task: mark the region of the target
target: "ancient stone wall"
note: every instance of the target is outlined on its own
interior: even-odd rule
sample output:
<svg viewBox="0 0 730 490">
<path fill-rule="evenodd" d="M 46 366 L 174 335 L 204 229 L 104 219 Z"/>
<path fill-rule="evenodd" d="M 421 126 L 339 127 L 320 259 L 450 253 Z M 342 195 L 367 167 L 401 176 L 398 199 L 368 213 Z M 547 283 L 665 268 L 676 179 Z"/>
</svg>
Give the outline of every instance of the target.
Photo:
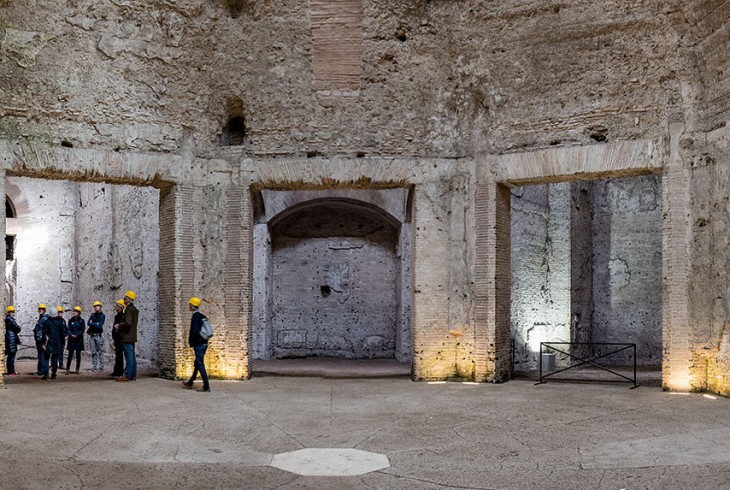
<svg viewBox="0 0 730 490">
<path fill-rule="evenodd" d="M 403 362 L 411 359 L 411 333 L 410 240 L 407 234 L 407 189 L 389 190 L 261 191 L 260 212 L 254 232 L 255 249 L 252 354 L 255 359 L 290 357 L 331 356 L 350 358 L 395 358 Z"/>
<path fill-rule="evenodd" d="M 637 361 L 638 365 L 659 366 L 662 358 L 661 255 L 661 182 L 657 176 L 642 176 L 594 182 L 592 186 L 593 221 L 592 228 L 593 258 L 593 276 L 592 280 L 593 302 L 591 342 L 637 343 Z M 628 351 L 605 359 L 610 363 L 631 363 L 633 356 Z"/>
<path fill-rule="evenodd" d="M 584 0 L 526 2 L 342 0 L 337 16 L 329 14 L 327 2 L 282 0 L 231 2 L 227 0 L 14 2 L 0 0 L 0 162 L 7 175 L 153 186 L 160 190 L 160 302 L 170 310 L 158 315 L 161 372 L 167 376 L 185 375 L 191 368 L 191 351 L 184 345 L 187 297 L 197 293 L 219 329 L 209 351 L 212 374 L 232 378 L 248 376 L 251 333 L 253 189 L 412 189 L 412 307 L 414 378 L 443 379 L 454 375 L 481 380 L 504 380 L 509 281 L 506 277 L 506 186 L 663 172 L 663 322 L 665 386 L 678 389 L 709 386 L 728 391 L 724 290 L 722 242 L 727 159 L 727 4 L 722 1 L 595 2 Z M 332 39 L 350 40 L 340 47 Z"/>
<path fill-rule="evenodd" d="M 224 0 L 142 1 L 99 2 L 80 0 L 65 4 L 36 0 L 30 3 L 2 2 L 3 25 L 0 105 L 4 116 L 0 134 L 13 137 L 30 134 L 53 142 L 127 150 L 176 151 L 187 133 L 194 135 L 198 153 L 208 155 L 218 147 L 223 128 L 232 117 L 242 117 L 245 124 L 245 145 L 253 155 L 306 154 L 465 156 L 478 151 L 517 149 L 535 145 L 589 143 L 608 139 L 658 136 L 667 110 L 681 105 L 680 84 L 673 66 L 678 54 L 670 27 L 682 20 L 682 12 L 670 2 L 591 2 L 586 0 L 488 3 L 474 0 L 453 2 L 351 0 L 339 2 L 341 20 L 322 21 L 322 3 L 285 0 L 240 3 L 232 11 Z M 346 89 L 321 66 L 337 63 L 340 58 L 353 61 L 345 65 Z M 352 39 L 351 52 L 342 52 L 342 39 Z"/>
<path fill-rule="evenodd" d="M 688 290 L 691 328 L 687 342 L 691 355 L 687 385 L 693 389 L 730 393 L 730 336 L 727 329 L 730 324 L 730 297 L 728 293 L 728 278 L 730 274 L 730 209 L 728 189 L 730 184 L 730 58 L 728 49 L 730 37 L 727 2 L 699 2 L 687 15 L 691 28 L 688 35 L 693 41 L 690 51 L 695 63 L 692 68 L 697 80 L 691 85 L 693 98 L 685 114 L 686 126 L 679 142 L 679 153 L 691 186 L 691 200 L 688 204 L 691 222 L 691 237 L 692 265 Z"/>
<path fill-rule="evenodd" d="M 512 261 L 511 282 L 512 292 L 511 313 L 512 333 L 514 340 L 514 370 L 525 370 L 536 369 L 540 351 L 540 342 L 571 342 L 570 317 L 570 282 L 571 272 L 570 249 L 570 184 L 553 184 L 520 187 L 512 191 Z"/>
<path fill-rule="evenodd" d="M 8 220 L 5 233 L 16 236 L 14 274 L 15 278 L 13 303 L 17 310 L 16 318 L 21 326 L 24 345 L 30 349 L 25 355 L 36 356 L 32 344 L 32 330 L 38 316 L 37 307 L 39 303 L 45 303 L 49 309 L 62 305 L 67 312 L 76 305 L 73 285 L 76 272 L 75 254 L 76 232 L 74 216 L 77 194 L 77 187 L 75 183 L 24 178 L 10 178 L 5 187 L 13 189 L 12 194 L 18 202 L 22 200 L 24 204 L 17 218 Z"/>
<path fill-rule="evenodd" d="M 107 317 L 105 350 L 112 354 L 111 333 L 114 300 L 121 298 L 126 290 L 131 289 L 138 293 L 140 314 L 139 337 L 137 351 L 141 360 L 157 364 L 157 278 L 159 246 L 158 192 L 154 189 L 104 184 L 91 184 L 18 177 L 8 179 L 8 187 L 13 189 L 11 195 L 24 203 L 18 218 L 8 220 L 7 232 L 16 236 L 16 257 L 12 266 L 15 280 L 13 302 L 18 310 L 17 317 L 25 335 L 29 335 L 37 317 L 37 303 L 46 303 L 49 309 L 63 306 L 69 316 L 73 306 L 81 306 L 85 320 L 91 314 L 93 301 L 101 300 Z M 31 345 L 29 336 L 25 346 Z"/>
<path fill-rule="evenodd" d="M 106 338 L 105 349 L 112 354 L 111 334 L 114 301 L 121 298 L 127 290 L 133 290 L 137 295 L 136 305 L 139 310 L 138 339 L 136 350 L 138 356 L 156 366 L 158 357 L 158 267 L 160 249 L 159 230 L 159 193 L 155 188 L 83 183 L 77 185 L 78 198 L 75 214 L 76 239 L 75 248 L 76 273 L 73 281 L 74 298 L 83 305 L 85 318 L 91 313 L 93 300 L 101 300 L 107 320 L 105 327 Z"/>
</svg>

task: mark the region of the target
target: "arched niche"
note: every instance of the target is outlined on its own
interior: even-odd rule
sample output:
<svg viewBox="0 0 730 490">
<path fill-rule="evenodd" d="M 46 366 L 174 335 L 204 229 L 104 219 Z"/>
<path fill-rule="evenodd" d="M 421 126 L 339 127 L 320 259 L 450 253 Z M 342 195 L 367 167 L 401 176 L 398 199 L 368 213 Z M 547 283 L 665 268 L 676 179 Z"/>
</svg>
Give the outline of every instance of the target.
<svg viewBox="0 0 730 490">
<path fill-rule="evenodd" d="M 376 205 L 372 195 L 355 198 L 352 192 L 336 196 L 331 192 L 297 191 L 298 198 L 279 199 L 268 195 L 268 210 L 276 209 L 276 214 L 260 221 L 255 236 L 253 355 L 255 359 L 270 359 L 316 357 L 336 357 L 350 359 L 393 359 L 407 362 L 411 357 L 410 322 L 410 247 L 407 226 L 402 226 L 406 212 L 391 211 L 406 207 L 407 190 L 389 195 L 390 209 Z M 275 205 L 286 201 L 288 206 Z"/>
</svg>

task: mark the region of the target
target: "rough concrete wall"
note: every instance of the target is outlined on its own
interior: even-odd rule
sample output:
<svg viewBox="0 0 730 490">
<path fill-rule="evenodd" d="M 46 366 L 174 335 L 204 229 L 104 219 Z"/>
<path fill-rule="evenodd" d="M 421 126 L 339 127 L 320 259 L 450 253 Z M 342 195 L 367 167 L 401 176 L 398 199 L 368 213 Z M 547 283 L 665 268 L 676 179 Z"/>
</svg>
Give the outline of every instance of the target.
<svg viewBox="0 0 730 490">
<path fill-rule="evenodd" d="M 572 207 L 571 212 L 571 314 L 572 342 L 591 342 L 593 329 L 593 256 L 594 252 L 593 233 L 593 195 L 591 182 L 577 182 L 571 184 Z"/>
<path fill-rule="evenodd" d="M 76 271 L 75 264 L 75 245 L 76 229 L 74 225 L 74 218 L 76 199 L 76 183 L 12 177 L 7 181 L 21 188 L 27 201 L 30 214 L 10 221 L 7 226 L 7 234 L 16 234 L 16 267 L 17 281 L 14 300 L 17 311 L 16 318 L 21 326 L 24 339 L 24 351 L 18 356 L 27 355 L 35 356 L 35 350 L 32 346 L 32 329 L 37 318 L 37 305 L 44 302 L 50 309 L 60 305 L 67 310 L 71 309 L 75 300 L 73 286 Z"/>
<path fill-rule="evenodd" d="M 110 332 L 114 301 L 122 296 L 128 288 L 137 292 L 140 311 L 139 341 L 136 349 L 140 358 L 155 363 L 157 356 L 157 265 L 159 250 L 158 193 L 155 189 L 103 184 L 79 184 L 71 182 L 12 177 L 8 181 L 20 189 L 28 201 L 28 216 L 10 220 L 9 233 L 17 233 L 15 302 L 24 335 L 29 334 L 37 316 L 36 305 L 44 301 L 50 309 L 60 305 L 69 310 L 77 305 L 83 307 L 85 320 L 91 314 L 93 300 L 101 300 L 108 318 L 106 350 L 112 352 Z"/>
<path fill-rule="evenodd" d="M 698 78 L 694 87 L 700 94 L 686 113 L 688 124 L 680 142 L 681 156 L 691 180 L 690 203 L 692 265 L 689 292 L 691 330 L 688 334 L 687 344 L 692 356 L 690 368 L 691 378 L 685 383 L 689 389 L 709 390 L 726 395 L 730 394 L 730 298 L 728 291 L 728 278 L 730 274 L 730 199 L 728 191 L 730 184 L 730 62 L 729 50 L 730 31 L 727 1 L 699 2 L 688 12 L 696 44 L 691 48 Z"/>
<path fill-rule="evenodd" d="M 326 206 L 300 212 L 280 223 L 273 229 L 272 286 L 272 343 L 275 357 L 330 356 L 353 358 L 392 358 L 396 356 L 399 262 L 395 254 L 397 238 L 395 229 L 367 216 L 330 206 Z"/>
<path fill-rule="evenodd" d="M 83 183 L 77 185 L 77 208 L 75 214 L 76 239 L 75 248 L 76 274 L 74 281 L 74 300 L 84 308 L 84 319 L 92 313 L 92 302 L 97 299 L 103 302 L 103 310 L 107 316 L 105 328 L 107 352 L 112 353 L 111 334 L 114 301 L 121 298 L 127 290 L 133 290 L 137 295 L 136 305 L 140 312 L 136 350 L 138 357 L 156 364 L 158 353 L 158 276 L 160 243 L 159 234 L 159 191 L 153 188 Z"/>
<path fill-rule="evenodd" d="M 570 241 L 570 184 L 552 184 L 517 188 L 512 195 L 512 310 L 511 314 L 514 343 L 514 365 L 516 370 L 536 369 L 541 342 L 570 342 L 570 282 L 571 278 Z"/>
<path fill-rule="evenodd" d="M 585 0 L 524 2 L 520 0 L 495 3 L 475 0 L 447 2 L 376 0 L 344 0 L 329 29 L 320 20 L 323 2 L 280 1 L 242 2 L 187 0 L 174 2 L 140 1 L 101 2 L 79 0 L 70 3 L 36 0 L 29 2 L 2 2 L 0 11 L 3 22 L 0 105 L 4 116 L 0 134 L 7 136 L 35 135 L 80 146 L 167 151 L 179 149 L 186 131 L 193 133 L 201 155 L 217 151 L 221 132 L 230 116 L 244 116 L 247 132 L 244 146 L 256 154 L 378 154 L 464 156 L 476 150 L 500 150 L 562 142 L 588 143 L 598 138 L 655 137 L 666 110 L 680 105 L 680 86 L 672 66 L 677 55 L 673 25 L 684 21 L 674 2 L 592 2 Z M 352 64 L 344 71 L 350 81 L 346 91 L 315 72 L 323 47 L 339 39 L 352 39 Z M 326 68 L 349 57 L 341 53 Z"/>
<path fill-rule="evenodd" d="M 662 289 L 661 218 L 661 179 L 656 176 L 644 176 L 593 182 L 593 327 L 591 342 L 606 342 L 637 343 L 637 361 L 639 365 L 659 366 L 662 359 L 662 316 L 661 293 Z M 628 352 L 607 358 L 606 362 L 621 363 L 630 362 L 632 356 Z"/>
</svg>

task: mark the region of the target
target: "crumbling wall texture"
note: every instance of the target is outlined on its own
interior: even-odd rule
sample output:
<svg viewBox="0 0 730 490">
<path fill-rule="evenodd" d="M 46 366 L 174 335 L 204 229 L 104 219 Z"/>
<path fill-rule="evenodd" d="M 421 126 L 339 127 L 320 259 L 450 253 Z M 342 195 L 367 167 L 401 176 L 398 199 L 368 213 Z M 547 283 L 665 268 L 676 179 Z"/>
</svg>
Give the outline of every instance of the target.
<svg viewBox="0 0 730 490">
<path fill-rule="evenodd" d="M 473 0 L 446 2 L 383 0 L 340 0 L 333 15 L 328 14 L 328 2 L 288 0 L 229 2 L 224 0 L 138 1 L 100 2 L 81 0 L 65 3 L 35 0 L 0 4 L 3 21 L 0 72 L 1 135 L 14 136 L 31 135 L 76 145 L 137 150 L 176 151 L 187 133 L 194 135 L 200 153 L 209 154 L 219 146 L 222 129 L 231 116 L 243 116 L 246 127 L 245 145 L 251 153 L 263 155 L 349 154 L 459 157 L 478 151 L 510 150 L 536 145 L 595 142 L 618 138 L 657 137 L 668 110 L 682 106 L 680 83 L 676 70 L 678 27 L 686 24 L 687 7 L 678 8 L 679 2 L 593 2 L 586 0 L 485 2 Z"/>
<path fill-rule="evenodd" d="M 730 295 L 727 288 L 730 275 L 730 53 L 730 14 L 727 2 L 700 2 L 689 17 L 693 42 L 690 51 L 695 61 L 694 69 L 697 76 L 692 87 L 694 97 L 686 115 L 686 129 L 680 141 L 680 152 L 683 164 L 690 179 L 691 201 L 688 205 L 691 222 L 691 269 L 689 290 L 690 322 L 691 328 L 687 333 L 687 341 L 691 350 L 691 389 L 707 390 L 730 395 Z"/>
<path fill-rule="evenodd" d="M 107 318 L 105 332 L 107 353 L 113 353 L 111 334 L 114 301 L 121 298 L 127 289 L 137 292 L 140 317 L 137 353 L 142 360 L 157 363 L 157 277 L 159 248 L 158 193 L 155 189 L 105 184 L 96 184 L 14 177 L 7 181 L 20 192 L 25 202 L 21 217 L 9 220 L 8 233 L 16 236 L 15 280 L 13 301 L 18 311 L 17 318 L 28 341 L 24 343 L 26 347 L 32 346 L 30 335 L 37 316 L 37 303 L 45 303 L 49 308 L 64 307 L 68 317 L 73 306 L 81 306 L 85 320 L 91 314 L 93 301 L 100 300 Z"/>
<path fill-rule="evenodd" d="M 241 1 L 220 0 L 0 1 L 0 141 L 6 171 L 16 175 L 37 175 L 61 169 L 76 179 L 157 185 L 171 196 L 163 228 L 175 248 L 164 256 L 163 296 L 169 304 L 198 292 L 222 330 L 209 349 L 212 371 L 231 377 L 247 375 L 248 343 L 251 264 L 249 186 L 295 185 L 304 181 L 315 188 L 358 186 L 414 186 L 414 210 L 423 213 L 414 230 L 414 354 L 416 377 L 473 376 L 475 355 L 487 366 L 496 361 L 491 353 L 474 352 L 475 347 L 504 342 L 483 331 L 475 342 L 474 305 L 473 166 L 486 164 L 482 156 L 568 145 L 597 145 L 637 139 L 651 142 L 655 161 L 667 162 L 669 123 L 686 124 L 677 174 L 667 181 L 665 195 L 675 196 L 691 187 L 685 199 L 665 200 L 665 216 L 689 218 L 693 228 L 686 233 L 674 226 L 665 272 L 676 273 L 687 254 L 676 252 L 690 243 L 691 291 L 666 298 L 687 298 L 692 319 L 682 311 L 665 323 L 679 347 L 672 354 L 695 357 L 695 386 L 717 386 L 730 393 L 727 339 L 726 250 L 722 248 L 726 219 L 728 92 L 728 9 L 725 1 L 509 1 L 341 0 L 337 2 L 285 0 Z M 167 369 L 183 372 L 192 356 L 181 340 L 185 305 L 167 305 L 176 312 L 166 320 Z M 331 163 L 321 175 L 313 172 L 318 158 Z M 232 133 L 221 139 L 222 130 L 233 117 Z"/>
<path fill-rule="evenodd" d="M 332 356 L 350 358 L 395 358 L 398 302 L 399 261 L 396 256 L 397 230 L 379 220 L 334 206 L 319 206 L 310 210 L 302 210 L 276 226 L 273 231 L 272 255 L 272 340 L 275 357 Z"/>
<path fill-rule="evenodd" d="M 511 328 L 514 341 L 514 370 L 536 369 L 542 342 L 570 342 L 570 290 L 571 272 L 570 249 L 570 184 L 553 184 L 520 187 L 512 191 L 512 277 Z"/>
<path fill-rule="evenodd" d="M 593 327 L 590 337 L 593 342 L 637 343 L 637 361 L 639 365 L 660 366 L 662 358 L 662 290 L 661 179 L 656 176 L 641 176 L 594 182 L 592 186 L 593 222 L 592 226 L 593 266 L 592 288 L 593 292 Z M 607 363 L 628 364 L 633 361 L 631 351 L 604 358 Z"/>
</svg>

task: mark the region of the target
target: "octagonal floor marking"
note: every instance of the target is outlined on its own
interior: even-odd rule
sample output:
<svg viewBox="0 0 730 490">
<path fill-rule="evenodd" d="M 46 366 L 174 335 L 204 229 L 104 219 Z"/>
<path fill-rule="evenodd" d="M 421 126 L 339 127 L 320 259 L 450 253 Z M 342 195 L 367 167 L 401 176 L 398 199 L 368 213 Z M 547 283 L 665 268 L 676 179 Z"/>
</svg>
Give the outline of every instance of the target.
<svg viewBox="0 0 730 490">
<path fill-rule="evenodd" d="M 348 448 L 308 448 L 290 452 L 277 454 L 272 457 L 271 466 L 304 476 L 354 476 L 368 473 L 390 467 L 390 462 L 386 455 Z"/>
</svg>

